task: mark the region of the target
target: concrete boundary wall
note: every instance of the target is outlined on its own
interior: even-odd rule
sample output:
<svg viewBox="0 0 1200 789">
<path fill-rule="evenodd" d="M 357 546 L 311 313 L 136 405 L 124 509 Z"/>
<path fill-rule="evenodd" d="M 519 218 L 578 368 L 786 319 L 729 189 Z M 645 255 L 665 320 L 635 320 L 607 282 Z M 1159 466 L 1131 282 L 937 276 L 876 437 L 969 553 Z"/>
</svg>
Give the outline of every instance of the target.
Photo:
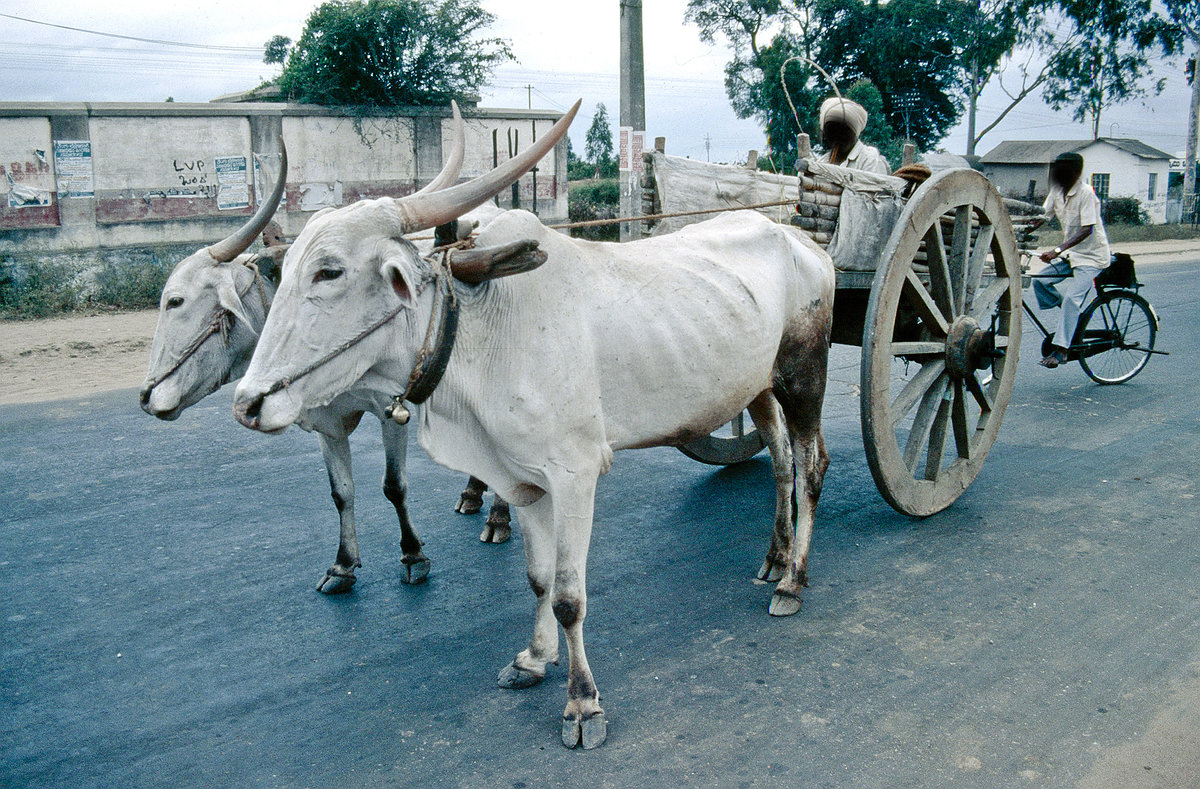
<svg viewBox="0 0 1200 789">
<path fill-rule="evenodd" d="M 91 250 L 169 244 L 207 245 L 240 226 L 272 184 L 279 161 L 281 135 L 290 153 L 285 201 L 276 217 L 287 235 L 296 235 L 314 211 L 372 197 L 410 195 L 439 173 L 453 134 L 449 108 L 398 108 L 394 114 L 361 116 L 339 109 L 280 103 L 0 103 L 0 254 L 17 257 L 68 254 Z M 467 151 L 461 179 L 477 176 L 528 147 L 562 116 L 556 111 L 464 108 L 467 135 Z M 566 142 L 497 199 L 500 206 L 535 210 L 547 223 L 567 219 Z"/>
</svg>

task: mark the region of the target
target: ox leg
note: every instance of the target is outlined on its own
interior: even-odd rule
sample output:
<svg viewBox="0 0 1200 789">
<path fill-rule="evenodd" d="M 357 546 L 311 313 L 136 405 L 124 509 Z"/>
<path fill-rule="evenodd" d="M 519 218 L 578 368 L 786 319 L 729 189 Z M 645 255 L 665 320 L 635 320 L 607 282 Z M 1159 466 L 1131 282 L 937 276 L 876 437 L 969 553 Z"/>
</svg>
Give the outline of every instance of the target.
<svg viewBox="0 0 1200 789">
<path fill-rule="evenodd" d="M 316 590 L 324 594 L 335 594 L 348 592 L 357 581 L 353 571 L 361 566 L 357 542 L 354 512 L 354 485 L 352 475 L 349 441 L 346 435 L 335 437 L 317 434 L 328 473 L 332 497 L 339 514 L 340 524 L 339 545 L 335 562 L 326 572 Z"/>
<path fill-rule="evenodd" d="M 482 507 L 482 495 L 487 489 L 487 485 L 475 477 L 471 476 L 455 507 L 455 511 L 459 513 L 469 515 L 478 513 Z"/>
<path fill-rule="evenodd" d="M 527 576 L 529 584 L 536 597 L 536 608 L 534 632 L 528 647 L 517 655 L 511 663 L 501 670 L 497 682 L 503 688 L 516 689 L 530 687 L 539 683 L 545 678 L 547 663 L 558 663 L 558 627 L 552 609 L 556 562 L 553 513 L 548 495 L 522 509 L 521 518 L 523 542 L 527 564 Z"/>
<path fill-rule="evenodd" d="M 796 343 L 780 361 L 774 391 L 783 410 L 791 443 L 797 481 L 793 498 L 795 533 L 784 574 L 777 585 L 769 609 L 770 615 L 783 616 L 795 614 L 801 607 L 801 588 L 807 585 L 807 565 L 816 508 L 829 462 L 821 426 L 821 412 L 825 388 L 828 346 L 827 335 L 807 337 L 808 341 Z"/>
<path fill-rule="evenodd" d="M 421 550 L 423 544 L 411 522 L 406 505 L 407 479 L 406 470 L 407 428 L 389 419 L 381 419 L 382 433 L 385 452 L 385 471 L 383 481 L 383 490 L 386 498 L 394 505 L 401 529 L 402 564 L 405 572 L 401 579 L 404 584 L 419 584 L 426 580 L 430 570 L 430 561 Z"/>
<path fill-rule="evenodd" d="M 771 456 L 776 486 L 776 509 L 771 542 L 765 559 L 756 576 L 759 581 L 777 582 L 784 576 L 792 549 L 793 537 L 795 527 L 794 510 L 795 471 L 792 450 L 783 413 L 778 401 L 769 390 L 757 396 L 748 408 L 755 425 L 764 437 Z"/>
<path fill-rule="evenodd" d="M 556 544 L 556 565 L 551 606 L 555 617 L 564 630 L 569 656 L 567 699 L 562 722 L 562 742 L 568 749 L 580 745 L 586 750 L 602 745 L 607 735 L 607 722 L 596 685 L 586 657 L 583 634 L 583 624 L 587 614 L 586 565 L 592 527 L 596 477 L 583 478 L 576 474 L 564 491 L 556 490 L 550 494 L 554 508 Z"/>
<path fill-rule="evenodd" d="M 508 541 L 511 536 L 511 517 L 509 504 L 499 494 L 495 494 L 488 518 L 480 535 L 480 540 L 486 543 L 499 544 Z"/>
</svg>

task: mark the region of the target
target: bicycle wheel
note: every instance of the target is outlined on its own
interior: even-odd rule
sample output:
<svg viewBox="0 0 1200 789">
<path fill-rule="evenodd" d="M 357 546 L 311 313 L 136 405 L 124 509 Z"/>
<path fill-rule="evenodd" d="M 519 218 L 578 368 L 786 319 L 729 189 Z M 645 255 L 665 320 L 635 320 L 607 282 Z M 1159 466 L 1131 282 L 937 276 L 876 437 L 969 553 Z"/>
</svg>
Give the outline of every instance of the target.
<svg viewBox="0 0 1200 789">
<path fill-rule="evenodd" d="M 1157 330 L 1157 318 L 1150 304 L 1139 295 L 1130 291 L 1119 290 L 1105 293 L 1090 304 L 1081 316 L 1072 351 L 1079 350 L 1081 367 L 1092 380 L 1100 384 L 1118 384 L 1132 379 L 1146 366 L 1155 343 Z"/>
</svg>

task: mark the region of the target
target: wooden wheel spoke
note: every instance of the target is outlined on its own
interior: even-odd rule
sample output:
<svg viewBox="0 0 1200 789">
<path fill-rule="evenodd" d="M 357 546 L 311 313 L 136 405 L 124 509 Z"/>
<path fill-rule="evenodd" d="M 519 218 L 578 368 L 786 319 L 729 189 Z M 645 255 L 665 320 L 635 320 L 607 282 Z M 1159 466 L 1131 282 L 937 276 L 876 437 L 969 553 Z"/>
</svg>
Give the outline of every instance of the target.
<svg viewBox="0 0 1200 789">
<path fill-rule="evenodd" d="M 990 413 L 993 409 L 994 405 L 991 396 L 983 387 L 974 373 L 966 377 L 966 384 L 967 388 L 975 399 L 981 410 L 985 414 Z"/>
<path fill-rule="evenodd" d="M 971 222 L 975 208 L 969 203 L 956 208 L 950 256 L 948 262 L 953 303 L 953 316 L 964 313 L 968 262 L 971 245 Z"/>
<path fill-rule="evenodd" d="M 905 385 L 891 406 L 891 424 L 894 429 L 923 396 L 936 384 L 938 379 L 945 372 L 945 361 L 941 359 L 935 359 L 923 365 L 920 371 L 909 381 Z"/>
<path fill-rule="evenodd" d="M 892 342 L 891 347 L 892 356 L 903 357 L 912 357 L 945 354 L 946 346 L 944 341 L 911 341 L 909 342 Z"/>
<path fill-rule="evenodd" d="M 977 294 L 971 307 L 971 316 L 978 324 L 983 325 L 989 322 L 994 311 L 1001 298 L 1009 290 L 1010 282 L 1009 277 L 995 277 L 983 291 Z"/>
<path fill-rule="evenodd" d="M 991 250 L 995 232 L 994 225 L 989 223 L 981 225 L 972 250 L 968 267 L 965 286 L 964 313 L 974 302 L 974 298 L 981 282 L 987 258 Z"/>
<path fill-rule="evenodd" d="M 914 472 L 921 450 L 928 442 L 935 417 L 942 402 L 949 380 L 947 375 L 940 375 L 923 396 L 908 437 L 903 454 L 903 460 L 910 474 Z"/>
<path fill-rule="evenodd" d="M 970 459 L 971 455 L 971 435 L 970 416 L 967 406 L 965 387 L 963 381 L 955 381 L 953 387 L 953 399 L 951 411 L 951 420 L 957 453 L 959 458 Z"/>
<path fill-rule="evenodd" d="M 913 308 L 921 319 L 931 330 L 944 337 L 949 333 L 948 321 L 930 293 L 914 272 L 910 270 L 906 272 L 903 293 L 910 294 Z"/>
<path fill-rule="evenodd" d="M 948 266 L 945 249 L 945 244 L 940 221 L 932 224 L 925 236 L 925 244 L 930 284 L 930 291 L 934 301 L 943 315 L 949 316 L 954 313 L 950 270 Z"/>
<path fill-rule="evenodd" d="M 936 480 L 941 467 L 941 463 L 945 444 L 947 425 L 950 421 L 950 403 L 944 394 L 939 398 L 937 410 L 932 423 L 923 477 L 927 480 Z"/>
</svg>

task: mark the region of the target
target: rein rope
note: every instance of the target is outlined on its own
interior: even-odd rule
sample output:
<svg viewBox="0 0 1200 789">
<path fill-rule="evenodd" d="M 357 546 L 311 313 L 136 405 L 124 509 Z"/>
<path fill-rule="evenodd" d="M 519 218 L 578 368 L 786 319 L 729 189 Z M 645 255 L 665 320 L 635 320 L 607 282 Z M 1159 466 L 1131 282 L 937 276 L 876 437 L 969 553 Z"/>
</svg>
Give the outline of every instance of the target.
<svg viewBox="0 0 1200 789">
<path fill-rule="evenodd" d="M 438 292 L 445 290 L 442 308 L 443 316 L 441 338 L 449 334 L 452 347 L 454 328 L 447 332 L 447 325 L 452 323 L 455 328 L 457 324 L 457 302 L 450 279 L 449 256 L 452 249 L 469 248 L 474 243 L 469 239 L 437 247 L 425 258 L 434 264 L 434 286 Z M 406 305 L 402 303 L 353 337 L 295 373 L 280 379 L 263 393 L 263 397 L 276 393 L 314 372 L 361 342 L 386 325 L 406 309 Z M 431 344 L 439 310 L 433 309 L 424 342 L 420 350 L 404 394 L 397 397 L 393 405 L 404 399 L 419 403 L 429 396 L 444 371 L 444 363 L 434 379 L 425 387 L 421 387 L 429 367 L 428 362 L 442 350 L 441 345 L 435 348 Z M 417 393 L 417 388 L 428 388 L 427 392 Z M 448 360 L 449 348 L 443 354 Z M 419 396 L 419 400 L 410 399 Z M 393 411 L 389 408 L 389 417 Z"/>
<path fill-rule="evenodd" d="M 206 341 L 217 333 L 221 334 L 223 342 L 228 343 L 228 332 L 231 322 L 235 317 L 231 311 L 224 307 L 218 306 L 205 329 L 200 332 L 184 350 L 168 370 L 152 379 L 145 388 L 149 392 L 172 375 L 203 346 Z M 264 321 L 269 307 L 266 296 L 261 274 L 256 264 L 251 260 L 241 264 L 253 272 L 254 276 L 252 283 L 236 295 L 241 301 L 253 285 L 257 285 L 263 309 Z"/>
</svg>

